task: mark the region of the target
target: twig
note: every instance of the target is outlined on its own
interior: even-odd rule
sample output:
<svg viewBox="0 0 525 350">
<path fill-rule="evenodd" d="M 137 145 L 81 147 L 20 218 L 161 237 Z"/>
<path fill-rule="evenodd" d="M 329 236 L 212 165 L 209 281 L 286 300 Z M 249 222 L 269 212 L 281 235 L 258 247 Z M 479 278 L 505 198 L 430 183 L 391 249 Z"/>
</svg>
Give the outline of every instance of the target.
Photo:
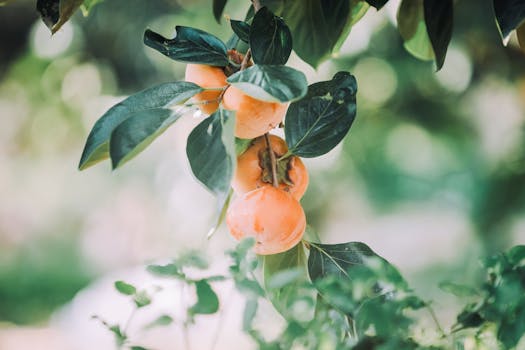
<svg viewBox="0 0 525 350">
<path fill-rule="evenodd" d="M 272 182 L 273 186 L 277 188 L 279 187 L 279 185 L 277 177 L 277 164 L 275 154 L 271 148 L 271 144 L 269 138 L 269 133 L 265 133 L 264 136 L 267 144 L 267 148 L 269 155 L 271 164 L 271 168 Z"/>
<path fill-rule="evenodd" d="M 240 69 L 241 71 L 247 69 L 251 58 L 251 49 L 249 48 L 246 53 L 241 63 Z"/>
</svg>

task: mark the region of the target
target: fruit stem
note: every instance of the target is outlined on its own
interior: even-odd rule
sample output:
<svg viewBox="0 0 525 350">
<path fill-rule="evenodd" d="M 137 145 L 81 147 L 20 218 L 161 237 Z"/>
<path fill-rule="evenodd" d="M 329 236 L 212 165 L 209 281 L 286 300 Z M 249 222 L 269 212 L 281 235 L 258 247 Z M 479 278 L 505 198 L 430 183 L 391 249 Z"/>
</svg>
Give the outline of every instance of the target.
<svg viewBox="0 0 525 350">
<path fill-rule="evenodd" d="M 277 176 L 277 163 L 275 155 L 271 147 L 271 144 L 269 138 L 269 133 L 265 133 L 264 135 L 267 145 L 267 149 L 270 157 L 271 167 L 272 183 L 275 188 L 279 187 Z"/>
<path fill-rule="evenodd" d="M 241 71 L 246 69 L 247 68 L 251 58 L 251 50 L 249 47 L 241 63 L 240 70 Z"/>
</svg>

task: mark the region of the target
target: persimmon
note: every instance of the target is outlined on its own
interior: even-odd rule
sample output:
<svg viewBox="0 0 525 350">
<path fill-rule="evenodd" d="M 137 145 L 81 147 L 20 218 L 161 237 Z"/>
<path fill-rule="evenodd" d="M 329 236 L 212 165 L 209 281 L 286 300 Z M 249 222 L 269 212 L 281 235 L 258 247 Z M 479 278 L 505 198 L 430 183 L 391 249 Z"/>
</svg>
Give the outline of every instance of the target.
<svg viewBox="0 0 525 350">
<path fill-rule="evenodd" d="M 277 254 L 288 250 L 300 242 L 306 227 L 305 213 L 299 202 L 286 192 L 271 185 L 267 185 L 246 193 L 232 202 L 227 213 L 226 222 L 233 237 L 239 240 L 248 237 L 253 237 L 257 241 L 254 249 L 255 253 L 261 255 Z"/>
<path fill-rule="evenodd" d="M 237 168 L 231 185 L 237 194 L 243 194 L 268 184 L 272 184 L 271 164 L 265 137 L 261 137 L 255 139 L 252 143 L 237 159 Z M 308 174 L 306 168 L 300 158 L 296 156 L 291 156 L 277 162 L 277 180 L 280 189 L 290 193 L 296 200 L 300 200 L 307 188 L 309 180 Z M 288 150 L 285 140 L 275 135 L 269 135 L 271 147 L 276 159 L 286 154 Z"/>
<path fill-rule="evenodd" d="M 192 82 L 204 88 L 222 89 L 229 84 L 226 81 L 227 77 L 222 67 L 216 67 L 199 64 L 187 64 L 185 74 L 185 81 Z M 219 108 L 219 98 L 221 94 L 222 90 L 207 90 L 193 96 L 195 100 L 203 103 L 198 105 L 199 109 L 206 114 L 212 114 Z"/>
<path fill-rule="evenodd" d="M 285 116 L 287 104 L 270 102 L 259 100 L 249 96 L 234 86 L 231 86 L 227 88 L 222 100 L 224 109 L 236 111 L 236 115 L 235 136 L 240 138 L 251 139 L 260 136 L 279 125 Z"/>
</svg>

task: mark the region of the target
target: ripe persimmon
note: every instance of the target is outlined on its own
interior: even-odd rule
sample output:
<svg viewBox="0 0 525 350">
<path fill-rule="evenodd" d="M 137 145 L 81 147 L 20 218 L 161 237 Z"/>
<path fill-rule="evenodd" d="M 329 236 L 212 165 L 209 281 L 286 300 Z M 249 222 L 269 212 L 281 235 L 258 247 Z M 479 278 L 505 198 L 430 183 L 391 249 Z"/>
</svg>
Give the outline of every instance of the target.
<svg viewBox="0 0 525 350">
<path fill-rule="evenodd" d="M 271 164 L 265 137 L 262 136 L 255 139 L 252 143 L 237 159 L 237 168 L 231 185 L 237 194 L 242 194 L 272 183 Z M 308 174 L 304 164 L 298 156 L 291 156 L 281 160 L 277 160 L 277 180 L 280 189 L 290 193 L 296 200 L 300 200 L 307 188 L 309 180 Z M 282 138 L 274 135 L 269 135 L 270 145 L 277 159 L 286 154 L 288 150 L 286 143 Z"/>
<path fill-rule="evenodd" d="M 208 88 L 221 89 L 228 85 L 226 81 L 227 77 L 222 67 L 216 67 L 199 64 L 187 64 L 185 74 L 185 81 L 194 83 L 204 88 Z M 222 90 L 207 90 L 195 95 L 194 97 L 195 101 L 206 102 L 198 105 L 199 109 L 206 114 L 212 114 L 219 108 L 219 98 L 221 94 Z"/>
<path fill-rule="evenodd" d="M 223 105 L 225 109 L 236 111 L 236 117 L 235 136 L 240 138 L 251 139 L 260 136 L 279 125 L 285 116 L 287 104 L 270 102 L 259 100 L 249 96 L 233 86 L 227 88 L 223 98 Z"/>
<path fill-rule="evenodd" d="M 299 202 L 286 192 L 271 185 L 267 185 L 244 194 L 232 202 L 227 213 L 226 222 L 233 237 L 239 240 L 248 237 L 253 237 L 257 241 L 254 249 L 256 254 L 264 255 L 275 254 L 286 251 L 300 242 L 306 227 L 305 213 Z"/>
</svg>

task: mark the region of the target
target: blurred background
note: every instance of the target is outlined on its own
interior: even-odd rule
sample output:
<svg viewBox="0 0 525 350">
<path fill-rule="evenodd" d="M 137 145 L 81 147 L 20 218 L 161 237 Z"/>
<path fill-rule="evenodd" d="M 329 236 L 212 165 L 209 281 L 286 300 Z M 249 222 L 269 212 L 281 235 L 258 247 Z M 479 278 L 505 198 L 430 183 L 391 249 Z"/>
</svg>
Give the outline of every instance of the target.
<svg viewBox="0 0 525 350">
<path fill-rule="evenodd" d="M 185 67 L 142 45 L 142 36 L 147 27 L 171 37 L 177 24 L 208 30 L 226 41 L 231 33 L 225 19 L 220 26 L 212 18 L 211 1 L 169 0 L 107 0 L 95 6 L 87 18 L 78 13 L 53 38 L 36 14 L 34 1 L 20 0 L 0 9 L 0 349 L 32 349 L 38 340 L 40 349 L 112 349 L 111 335 L 89 317 L 95 313 L 110 319 L 122 319 L 131 308 L 112 288 L 113 280 L 126 279 L 146 284 L 152 282 L 142 268 L 149 262 L 170 258 L 190 249 L 202 250 L 217 271 L 224 269 L 224 252 L 235 244 L 223 226 L 210 241 L 205 239 L 214 217 L 214 198 L 192 178 L 185 154 L 186 137 L 200 116 L 187 114 L 126 167 L 112 172 L 107 161 L 83 172 L 76 170 L 84 142 L 92 125 L 109 107 L 134 92 L 158 83 L 183 79 Z M 513 36 L 507 47 L 503 46 L 492 15 L 491 1 L 457 2 L 453 37 L 443 69 L 436 73 L 434 63 L 415 60 L 405 49 L 396 28 L 396 12 L 399 1 L 392 0 L 378 13 L 372 8 L 352 30 L 340 53 L 314 70 L 292 54 L 289 64 L 304 71 L 310 82 L 330 79 L 336 71 L 347 70 L 356 76 L 359 88 L 357 117 L 346 140 L 326 156 L 305 161 L 310 173 L 310 186 L 302 202 L 310 224 L 325 243 L 362 241 L 399 268 L 419 295 L 433 300 L 443 326 L 450 327 L 458 310 L 456 299 L 438 289 L 439 281 L 452 280 L 476 284 L 480 257 L 525 243 L 525 133 L 525 56 Z M 229 1 L 225 14 L 241 20 L 248 7 L 248 0 Z M 173 340 L 156 337 L 156 349 L 167 349 Z M 240 332 L 240 326 L 227 330 L 233 340 Z"/>
</svg>

